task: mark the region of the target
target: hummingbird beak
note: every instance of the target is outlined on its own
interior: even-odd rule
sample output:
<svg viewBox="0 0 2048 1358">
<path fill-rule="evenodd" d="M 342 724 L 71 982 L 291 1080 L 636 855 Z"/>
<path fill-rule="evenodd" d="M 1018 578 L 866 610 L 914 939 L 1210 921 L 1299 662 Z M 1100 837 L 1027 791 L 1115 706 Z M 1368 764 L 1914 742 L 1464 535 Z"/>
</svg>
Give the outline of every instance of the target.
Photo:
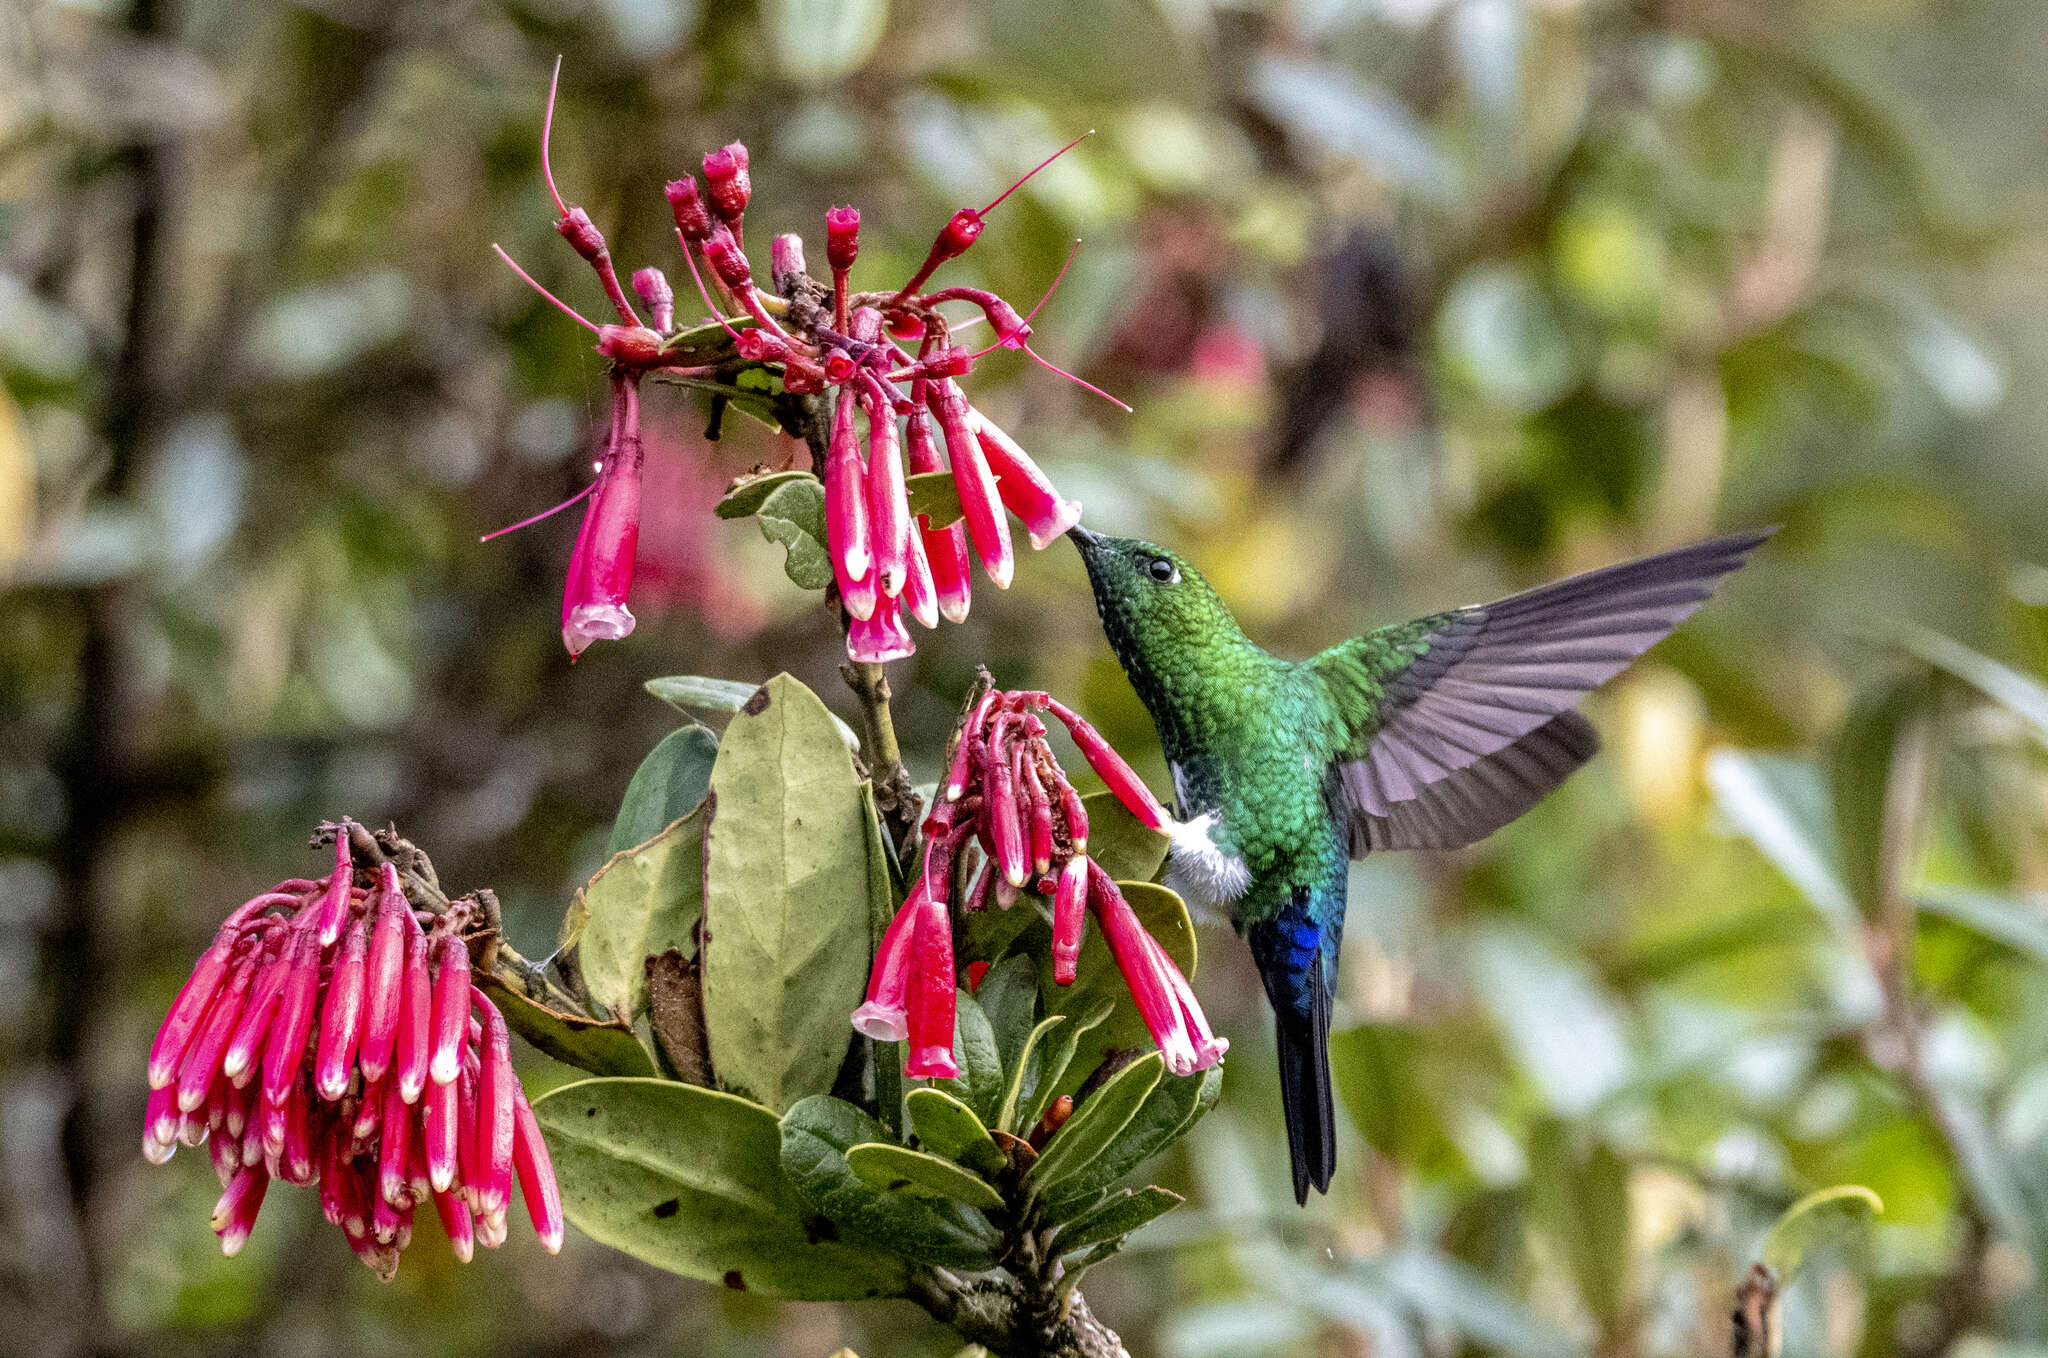
<svg viewBox="0 0 2048 1358">
<path fill-rule="evenodd" d="M 1072 539 L 1078 551 L 1085 561 L 1107 540 L 1102 536 L 1077 523 L 1067 530 L 1066 536 Z"/>
</svg>

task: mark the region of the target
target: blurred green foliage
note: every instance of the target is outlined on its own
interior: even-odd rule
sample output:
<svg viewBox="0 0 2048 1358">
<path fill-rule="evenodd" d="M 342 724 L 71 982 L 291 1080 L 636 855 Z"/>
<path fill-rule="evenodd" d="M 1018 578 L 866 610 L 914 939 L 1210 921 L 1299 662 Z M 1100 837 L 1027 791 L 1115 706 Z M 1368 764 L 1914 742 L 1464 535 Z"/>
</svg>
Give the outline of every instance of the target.
<svg viewBox="0 0 2048 1358">
<path fill-rule="evenodd" d="M 228 905 L 309 863 L 297 842 L 324 815 L 395 818 L 455 888 L 496 887 L 516 945 L 544 954 L 573 889 L 600 864 L 629 775 L 676 718 L 639 685 L 667 673 L 755 682 L 789 669 L 846 715 L 832 624 L 782 577 L 782 549 L 710 512 L 731 477 L 796 450 L 743 419 L 712 446 L 686 393 L 654 394 L 639 633 L 566 664 L 556 630 L 569 515 L 485 546 L 475 538 L 582 485 L 604 384 L 585 336 L 495 263 L 494 240 L 579 307 L 599 300 L 552 230 L 537 154 L 548 62 L 566 53 L 553 163 L 627 264 L 678 270 L 660 184 L 733 136 L 752 147 L 756 231 L 811 231 L 834 202 L 863 209 L 863 281 L 905 277 L 940 224 L 1088 126 L 1095 135 L 1002 207 L 957 278 L 1035 297 L 1078 235 L 1075 268 L 1036 324 L 1044 349 L 1137 405 L 1129 418 L 1034 369 L 986 360 L 976 397 L 1088 505 L 1090 523 L 1183 544 L 1262 641 L 1286 651 L 1730 526 L 1786 528 L 1715 604 L 1590 705 L 1609 752 L 1531 817 L 1464 855 L 1361 865 L 1334 1048 L 1352 1132 L 1329 1200 L 1289 1204 L 1257 983 L 1237 948 L 1206 945 L 1199 990 L 1235 1050 L 1223 1099 L 1161 1181 L 1191 1201 L 1089 1277 L 1090 1304 L 1142 1354 L 1723 1352 L 1733 1288 L 1778 1213 L 1811 1190 L 1861 1183 L 1886 1204 L 1860 1246 L 1807 1258 L 1783 1305 L 1790 1352 L 2019 1355 L 2048 1342 L 2048 786 L 2042 756 L 2048 668 L 2048 302 L 2039 229 L 2048 152 L 2048 26 L 2031 0 L 901 0 L 21 3 L 0 28 L 0 1263 L 0 1330 L 35 1352 L 502 1352 L 942 1355 L 958 1346 L 910 1307 L 780 1306 L 671 1279 L 583 1240 L 551 1260 L 521 1241 L 462 1270 L 429 1244 L 380 1288 L 288 1193 L 230 1263 L 203 1224 L 216 1185 L 186 1158 L 152 1171 L 135 1154 L 147 1033 Z M 1097 633 L 1078 565 L 1057 545 L 893 670 L 897 718 L 916 776 L 929 779 L 973 666 L 1080 701 L 1125 750 L 1151 734 Z"/>
</svg>

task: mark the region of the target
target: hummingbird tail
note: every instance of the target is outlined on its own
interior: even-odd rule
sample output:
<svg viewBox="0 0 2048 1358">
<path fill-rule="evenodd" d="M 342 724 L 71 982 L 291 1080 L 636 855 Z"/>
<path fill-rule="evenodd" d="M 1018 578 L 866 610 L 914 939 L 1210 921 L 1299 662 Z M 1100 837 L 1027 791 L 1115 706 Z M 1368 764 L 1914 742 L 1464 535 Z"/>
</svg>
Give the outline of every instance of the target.
<svg viewBox="0 0 2048 1358">
<path fill-rule="evenodd" d="M 1305 1204 L 1309 1186 L 1326 1193 L 1335 1167 L 1336 1148 L 1334 1111 L 1327 1051 L 1331 1000 L 1320 959 L 1309 966 L 1308 1006 L 1304 1012 L 1291 1006 L 1276 1006 L 1279 1067 L 1296 1203 Z"/>
</svg>

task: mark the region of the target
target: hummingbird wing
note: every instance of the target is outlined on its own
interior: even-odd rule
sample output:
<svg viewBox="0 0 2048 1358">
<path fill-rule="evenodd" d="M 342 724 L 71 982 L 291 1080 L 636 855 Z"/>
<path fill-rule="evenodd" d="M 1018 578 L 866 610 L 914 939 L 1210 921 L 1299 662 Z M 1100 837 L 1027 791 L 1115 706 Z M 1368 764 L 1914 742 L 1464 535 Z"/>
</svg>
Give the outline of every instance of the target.
<svg viewBox="0 0 2048 1358">
<path fill-rule="evenodd" d="M 1595 753 L 1599 744 L 1590 724 L 1570 709 L 1685 620 L 1774 529 L 1705 542 L 1576 576 L 1499 600 L 1376 631 L 1327 650 L 1309 662 L 1333 703 L 1352 722 L 1353 740 L 1334 763 L 1353 856 L 1382 849 L 1449 848 L 1471 843 L 1524 813 Z"/>
</svg>

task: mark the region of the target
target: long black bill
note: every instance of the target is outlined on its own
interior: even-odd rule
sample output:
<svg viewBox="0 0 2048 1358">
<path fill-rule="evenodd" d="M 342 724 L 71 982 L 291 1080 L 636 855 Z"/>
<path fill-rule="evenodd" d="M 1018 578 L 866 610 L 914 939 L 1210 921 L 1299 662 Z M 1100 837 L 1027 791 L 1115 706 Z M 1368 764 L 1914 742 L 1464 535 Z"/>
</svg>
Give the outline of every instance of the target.
<svg viewBox="0 0 2048 1358">
<path fill-rule="evenodd" d="M 1107 540 L 1102 536 L 1077 523 L 1067 531 L 1067 536 L 1074 541 L 1077 549 L 1085 559 L 1089 556 Z"/>
</svg>

